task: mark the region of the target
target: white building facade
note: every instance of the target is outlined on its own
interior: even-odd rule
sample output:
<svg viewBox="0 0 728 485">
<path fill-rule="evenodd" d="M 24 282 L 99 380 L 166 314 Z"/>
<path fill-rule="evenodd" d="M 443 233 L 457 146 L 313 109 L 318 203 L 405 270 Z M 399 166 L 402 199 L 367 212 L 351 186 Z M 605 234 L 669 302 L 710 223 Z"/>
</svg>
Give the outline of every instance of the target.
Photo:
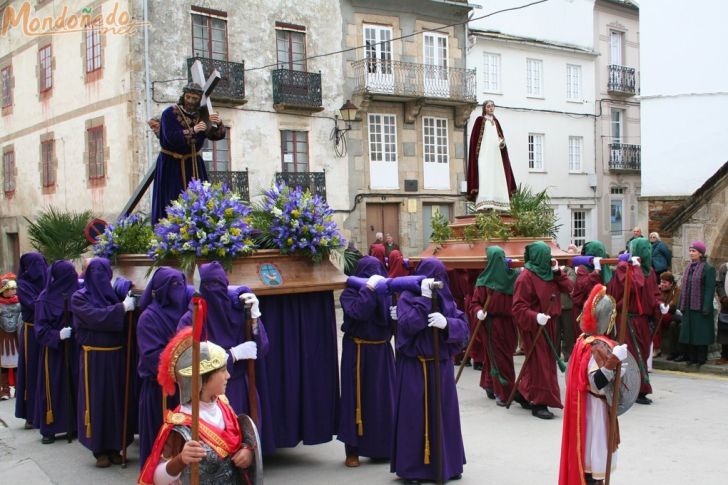
<svg viewBox="0 0 728 485">
<path fill-rule="evenodd" d="M 557 243 L 564 249 L 570 244 L 580 245 L 596 236 L 597 209 L 595 163 L 595 123 L 594 119 L 595 53 L 589 48 L 477 29 L 471 26 L 469 48 L 467 60 L 469 68 L 476 68 L 478 73 L 478 104 L 492 98 L 496 105 L 496 114 L 503 129 L 516 182 L 529 186 L 535 191 L 548 190 L 558 221 Z M 480 113 L 479 108 L 470 115 L 470 127 Z"/>
</svg>

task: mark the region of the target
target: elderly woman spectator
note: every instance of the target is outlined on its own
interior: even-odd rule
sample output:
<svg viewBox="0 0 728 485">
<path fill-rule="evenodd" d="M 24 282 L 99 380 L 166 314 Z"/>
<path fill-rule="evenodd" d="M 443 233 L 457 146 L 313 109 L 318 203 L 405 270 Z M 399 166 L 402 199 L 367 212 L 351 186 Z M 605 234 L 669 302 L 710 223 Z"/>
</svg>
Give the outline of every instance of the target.
<svg viewBox="0 0 728 485">
<path fill-rule="evenodd" d="M 682 278 L 679 308 L 682 314 L 682 324 L 679 342 L 685 345 L 690 364 L 702 365 L 706 362 L 708 346 L 713 343 L 715 334 L 713 301 L 715 293 L 716 279 L 716 272 L 714 267 L 707 262 L 706 247 L 702 241 L 694 241 L 689 248 L 690 265 L 686 269 Z"/>
<path fill-rule="evenodd" d="M 667 245 L 663 242 L 657 232 L 653 232 L 649 234 L 649 238 L 652 248 L 652 266 L 655 272 L 659 282 L 660 275 L 671 268 L 672 255 L 670 250 Z"/>
</svg>

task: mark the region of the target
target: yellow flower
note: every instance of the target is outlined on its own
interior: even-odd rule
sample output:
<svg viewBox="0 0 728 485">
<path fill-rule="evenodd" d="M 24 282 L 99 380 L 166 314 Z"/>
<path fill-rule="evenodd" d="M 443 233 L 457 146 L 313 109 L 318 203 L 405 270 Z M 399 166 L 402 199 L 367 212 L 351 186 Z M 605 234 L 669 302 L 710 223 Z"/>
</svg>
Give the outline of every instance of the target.
<svg viewBox="0 0 728 485">
<path fill-rule="evenodd" d="M 227 208 L 226 210 L 225 208 L 224 214 L 226 218 L 231 218 L 233 215 L 233 209 L 231 208 Z"/>
<path fill-rule="evenodd" d="M 214 207 L 214 202 L 215 201 L 211 200 L 206 204 L 208 209 L 208 210 L 212 210 Z"/>
<path fill-rule="evenodd" d="M 234 236 L 239 236 L 241 232 L 241 229 L 236 227 L 234 227 L 230 229 L 230 233 Z"/>
<path fill-rule="evenodd" d="M 293 245 L 293 240 L 292 238 L 288 238 L 287 240 L 287 244 L 289 245 Z"/>
<path fill-rule="evenodd" d="M 300 211 L 297 209 L 295 209 L 291 211 L 291 215 L 295 218 L 298 218 L 300 215 Z"/>
<path fill-rule="evenodd" d="M 225 256 L 226 254 L 226 249 L 224 248 L 220 248 L 217 250 L 217 254 L 220 256 Z"/>
<path fill-rule="evenodd" d="M 209 252 L 209 248 L 205 247 L 204 246 L 201 250 L 201 252 L 203 255 L 207 255 Z"/>
<path fill-rule="evenodd" d="M 187 234 L 187 228 L 188 227 L 184 226 L 180 228 L 180 234 L 184 235 L 183 236 Z"/>
</svg>

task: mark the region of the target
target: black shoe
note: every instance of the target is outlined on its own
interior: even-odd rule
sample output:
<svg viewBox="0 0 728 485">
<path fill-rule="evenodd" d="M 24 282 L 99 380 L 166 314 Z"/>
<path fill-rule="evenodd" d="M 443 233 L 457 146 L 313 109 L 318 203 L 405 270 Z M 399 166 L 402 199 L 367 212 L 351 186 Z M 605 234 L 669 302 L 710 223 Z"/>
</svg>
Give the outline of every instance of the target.
<svg viewBox="0 0 728 485">
<path fill-rule="evenodd" d="M 699 367 L 705 364 L 707 362 L 705 361 L 697 361 L 699 362 L 695 362 L 695 365 Z"/>
<path fill-rule="evenodd" d="M 690 360 L 687 356 L 683 355 L 679 355 L 672 360 L 675 362 L 686 362 Z"/>
<path fill-rule="evenodd" d="M 669 361 L 673 361 L 680 355 L 673 353 L 672 353 L 665 359 Z"/>
<path fill-rule="evenodd" d="M 547 407 L 543 405 L 539 405 L 532 408 L 532 415 L 536 417 L 541 419 L 548 420 L 553 419 L 555 415 L 549 411 Z"/>
<path fill-rule="evenodd" d="M 645 395 L 643 394 L 639 394 L 638 397 L 635 402 L 641 404 L 646 405 L 650 405 L 653 401 Z"/>
<path fill-rule="evenodd" d="M 506 402 L 501 400 L 500 398 L 496 396 L 495 402 L 496 400 L 496 405 L 500 407 L 505 407 L 506 403 Z"/>
<path fill-rule="evenodd" d="M 483 367 L 483 364 L 478 362 L 477 362 L 473 364 L 473 370 L 480 371 L 482 371 Z"/>
<path fill-rule="evenodd" d="M 411 480 L 405 479 L 404 482 L 407 485 L 418 485 L 422 482 L 421 481 L 417 480 Z"/>
<path fill-rule="evenodd" d="M 458 480 L 462 479 L 462 474 L 458 474 L 454 476 L 449 479 L 450 480 Z"/>
<path fill-rule="evenodd" d="M 532 405 L 519 393 L 514 397 L 514 401 L 518 403 L 523 409 L 530 410 L 532 409 Z"/>
<path fill-rule="evenodd" d="M 488 398 L 492 400 L 496 398 L 496 397 L 493 390 L 491 389 L 486 388 L 485 391 Z"/>
<path fill-rule="evenodd" d="M 51 444 L 55 442 L 55 436 L 53 435 L 49 436 L 43 436 L 41 442 L 43 444 Z"/>
</svg>

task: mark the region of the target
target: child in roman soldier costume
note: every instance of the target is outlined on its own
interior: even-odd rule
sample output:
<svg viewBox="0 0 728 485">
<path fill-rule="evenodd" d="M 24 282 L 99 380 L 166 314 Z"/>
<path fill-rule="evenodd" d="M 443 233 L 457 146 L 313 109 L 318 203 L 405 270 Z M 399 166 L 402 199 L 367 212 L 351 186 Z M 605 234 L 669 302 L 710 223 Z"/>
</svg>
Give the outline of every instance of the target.
<svg viewBox="0 0 728 485">
<path fill-rule="evenodd" d="M 609 450 L 610 403 L 612 399 L 617 365 L 622 361 L 620 393 L 617 411 L 618 415 L 627 410 L 636 399 L 639 388 L 639 375 L 636 362 L 628 351 L 626 344 L 619 345 L 607 336 L 612 333 L 617 312 L 614 299 L 606 293 L 606 287 L 599 284 L 593 288 L 584 306 L 580 324 L 583 333 L 577 339 L 568 367 L 563 426 L 559 485 L 581 485 L 602 484 L 606 474 L 608 452 L 612 451 L 611 469 L 616 467 L 616 449 L 619 443 L 619 428 L 615 425 L 613 447 Z"/>
<path fill-rule="evenodd" d="M 257 484 L 256 473 L 262 472 L 256 459 L 258 438 L 254 425 L 243 414 L 241 421 L 246 425 L 242 426 L 224 394 L 230 375 L 227 370 L 228 354 L 223 348 L 211 342 L 201 342 L 199 372 L 200 378 L 199 441 L 192 440 L 192 327 L 186 327 L 171 340 L 160 357 L 158 379 L 166 395 L 173 395 L 178 387 L 181 404 L 173 411 L 167 411 L 151 452 L 143 467 L 138 481 L 140 485 L 190 483 L 190 464 L 199 463 L 199 485 L 210 485 L 218 483 L 240 484 Z"/>
</svg>

